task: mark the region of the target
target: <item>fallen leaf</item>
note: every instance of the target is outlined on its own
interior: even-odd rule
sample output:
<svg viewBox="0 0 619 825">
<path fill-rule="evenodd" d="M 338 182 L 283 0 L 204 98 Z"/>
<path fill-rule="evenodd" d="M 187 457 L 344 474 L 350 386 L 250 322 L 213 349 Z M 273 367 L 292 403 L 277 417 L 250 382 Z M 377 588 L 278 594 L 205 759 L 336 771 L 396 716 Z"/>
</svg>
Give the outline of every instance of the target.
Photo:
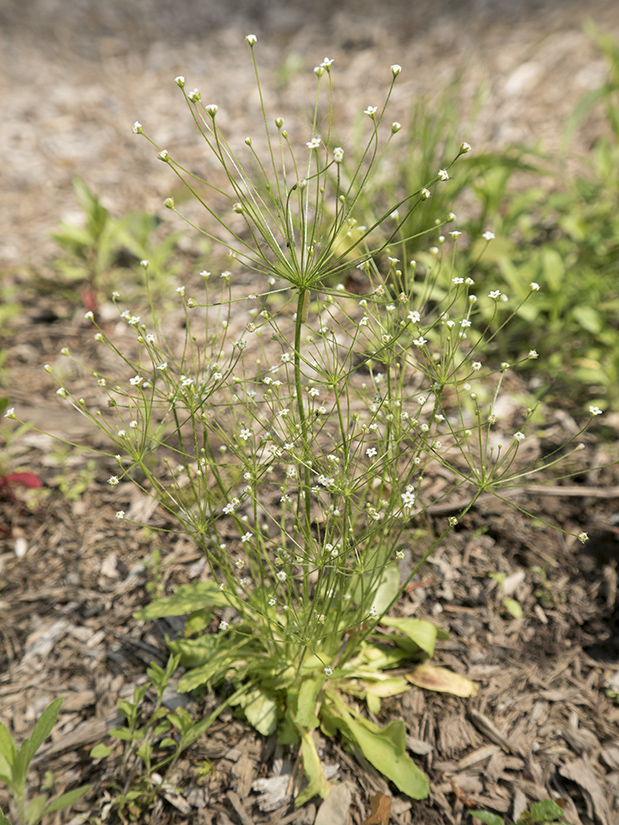
<svg viewBox="0 0 619 825">
<path fill-rule="evenodd" d="M 334 787 L 331 791 L 318 810 L 314 825 L 345 825 L 349 820 L 349 812 L 352 799 L 352 794 L 350 786 L 344 782 Z"/>
<path fill-rule="evenodd" d="M 389 825 L 391 809 L 391 798 L 381 793 L 378 793 L 370 798 L 370 816 L 361 825 Z"/>
<path fill-rule="evenodd" d="M 448 693 L 462 697 L 476 696 L 479 687 L 468 679 L 445 668 L 424 664 L 420 664 L 405 674 L 405 678 L 415 686 L 434 691 Z"/>
</svg>

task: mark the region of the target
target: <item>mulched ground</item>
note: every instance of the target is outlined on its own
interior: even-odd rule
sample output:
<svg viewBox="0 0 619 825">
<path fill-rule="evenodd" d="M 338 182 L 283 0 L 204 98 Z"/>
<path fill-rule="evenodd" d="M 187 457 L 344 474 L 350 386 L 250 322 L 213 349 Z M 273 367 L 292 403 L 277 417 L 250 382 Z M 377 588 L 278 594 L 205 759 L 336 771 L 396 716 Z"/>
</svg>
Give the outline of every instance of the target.
<svg viewBox="0 0 619 825">
<path fill-rule="evenodd" d="M 81 306 L 43 291 L 34 276 L 52 281 L 54 246 L 47 235 L 73 210 L 70 175 L 84 176 L 117 215 L 144 206 L 157 210 L 170 185 L 166 171 L 127 130 L 138 116 L 164 144 L 197 159 L 195 135 L 176 119 L 183 107 L 171 79 L 179 72 L 214 85 L 231 127 L 245 130 L 254 105 L 242 36 L 254 28 L 260 36 L 268 84 L 292 53 L 307 70 L 273 93 L 282 112 L 298 110 L 298 102 L 312 86 L 311 67 L 326 54 L 336 57 L 349 113 L 364 108 L 384 85 L 374 67 L 400 61 L 406 79 L 393 105 L 404 105 L 412 94 L 439 89 L 465 57 L 464 96 L 469 99 L 489 77 L 487 103 L 476 126 L 479 145 L 540 138 L 551 148 L 557 146 L 560 123 L 583 91 L 601 82 L 604 65 L 582 30 L 579 4 L 460 4 L 456 14 L 445 4 L 397 4 L 386 14 L 371 6 L 317 10 L 324 18 L 304 17 L 297 7 L 263 3 L 253 11 L 240 3 L 234 20 L 223 6 L 185 4 L 176 16 L 152 3 L 118 4 L 106 10 L 87 2 L 76 3 L 71 17 L 62 17 L 62 4 L 43 3 L 27 29 L 10 2 L 0 6 L 3 113 L 0 136 L 10 149 L 11 163 L 0 166 L 3 282 L 16 285 L 24 309 L 10 329 L 7 392 L 21 416 L 41 429 L 98 448 L 102 438 L 58 401 L 43 364 L 60 363 L 59 350 L 66 345 L 94 368 L 99 356 Z M 380 720 L 405 719 L 411 752 L 431 778 L 431 798 L 418 804 L 394 793 L 373 770 L 329 740 L 319 742 L 324 761 L 352 791 L 351 822 L 360 823 L 369 813 L 369 796 L 378 791 L 393 794 L 392 821 L 404 825 L 463 825 L 468 803 L 514 817 L 529 802 L 549 797 L 562 800 L 570 825 L 614 825 L 619 819 L 619 707 L 605 692 L 611 686 L 619 693 L 617 468 L 591 469 L 617 458 L 616 432 L 602 425 L 585 438 L 587 449 L 572 459 L 577 476 L 540 494 L 524 491 L 514 500 L 537 517 L 536 523 L 496 500 L 482 500 L 434 556 L 400 606 L 403 614 L 429 618 L 452 633 L 439 647 L 435 660 L 479 682 L 479 695 L 469 700 L 414 690 L 385 702 Z M 156 528 L 165 518 L 129 486 L 112 491 L 106 482 L 115 464 L 96 458 L 86 492 L 71 502 L 57 489 L 59 473 L 75 482 L 90 456 L 70 457 L 65 468 L 53 438 L 32 430 L 6 442 L 2 457 L 7 470 L 34 472 L 44 482 L 44 493 L 16 490 L 17 501 L 0 500 L 0 718 L 21 740 L 52 698 L 66 697 L 52 741 L 36 760 L 36 774 L 52 771 L 59 790 L 91 781 L 95 790 L 69 814 L 55 814 L 55 823 L 82 822 L 81 810 L 108 823 L 105 786 L 113 779 L 87 753 L 118 721 L 115 702 L 143 681 L 147 663 L 167 660 L 164 636 L 180 631 L 178 622 L 137 623 L 131 614 L 148 601 L 147 583 L 167 592 L 202 575 L 201 555 L 189 540 L 133 530 L 113 517 L 121 506 Z M 239 824 L 314 823 L 318 801 L 295 812 L 288 799 L 273 797 L 278 782 L 286 788 L 294 759 L 226 712 L 178 764 L 173 780 L 183 793 L 166 793 L 142 822 Z M 576 426 L 570 411 L 548 409 L 536 448 L 547 454 Z M 586 9 L 600 26 L 619 33 L 619 16 L 614 3 L 595 3 Z M 427 538 L 440 533 L 449 513 L 438 507 L 419 526 Z M 592 537 L 587 546 L 541 526 L 542 520 Z M 505 594 L 519 600 L 524 616 L 516 620 L 502 607 Z M 180 263 L 190 272 L 196 250 L 188 240 Z M 192 712 L 208 713 L 217 701 L 211 696 Z M 214 774 L 202 776 L 205 757 L 214 762 Z M 506 573 L 503 591 L 489 573 Z M 266 779 L 269 796 L 254 783 Z"/>
</svg>

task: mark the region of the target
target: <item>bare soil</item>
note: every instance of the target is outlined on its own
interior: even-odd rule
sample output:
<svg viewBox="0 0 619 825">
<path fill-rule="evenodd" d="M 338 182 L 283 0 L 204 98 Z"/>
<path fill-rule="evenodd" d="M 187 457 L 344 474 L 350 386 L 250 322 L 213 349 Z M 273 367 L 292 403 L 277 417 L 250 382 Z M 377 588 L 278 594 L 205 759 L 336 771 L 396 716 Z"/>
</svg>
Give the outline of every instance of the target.
<svg viewBox="0 0 619 825">
<path fill-rule="evenodd" d="M 333 57 L 345 123 L 380 96 L 394 61 L 404 68 L 392 105 L 402 122 L 415 95 L 435 95 L 461 69 L 464 111 L 481 90 L 485 101 L 472 133 L 462 135 L 475 149 L 538 140 L 550 151 L 558 151 L 561 126 L 581 94 L 604 80 L 605 64 L 582 27 L 585 17 L 619 36 L 619 9 L 615 2 L 471 2 L 315 3 L 166 3 L 147 0 L 114 4 L 36 0 L 26 3 L 0 1 L 0 141 L 5 162 L 0 165 L 0 262 L 3 284 L 14 285 L 23 310 L 10 324 L 4 393 L 23 418 L 46 432 L 92 447 L 104 446 L 100 435 L 60 403 L 42 365 L 60 362 L 59 350 L 67 345 L 95 370 L 99 356 L 78 298 L 41 288 L 54 283 L 57 249 L 49 236 L 61 219 L 76 219 L 71 177 L 82 176 L 116 216 L 144 207 L 161 215 L 167 228 L 179 228 L 161 205 L 173 183 L 145 141 L 132 135 L 129 127 L 138 118 L 162 146 L 198 165 L 201 151 L 172 78 L 181 73 L 218 105 L 227 131 L 243 136 L 254 130 L 257 107 L 244 34 L 256 32 L 268 105 L 302 129 L 312 100 L 313 66 L 326 55 Z M 418 804 L 399 795 L 365 764 L 328 739 L 320 744 L 337 781 L 349 783 L 354 796 L 348 822 L 361 823 L 369 814 L 369 797 L 378 790 L 393 796 L 392 821 L 401 825 L 465 825 L 470 804 L 515 818 L 527 803 L 548 797 L 562 801 L 569 825 L 615 825 L 619 820 L 619 706 L 605 694 L 609 686 L 619 692 L 617 468 L 591 469 L 617 458 L 616 433 L 604 426 L 588 435 L 575 477 L 540 494 L 522 490 L 515 503 L 537 516 L 535 522 L 497 500 L 482 500 L 434 557 L 399 609 L 432 620 L 452 634 L 440 645 L 435 660 L 479 682 L 478 696 L 468 700 L 415 690 L 385 702 L 381 719 L 403 718 L 407 725 L 410 749 L 431 780 L 431 798 Z M 89 759 L 89 749 L 119 722 L 115 702 L 143 680 L 147 663 L 167 661 L 164 635 L 180 631 L 175 623 L 138 624 L 131 614 L 149 600 L 146 583 L 156 581 L 162 593 L 202 575 L 200 554 L 188 539 L 135 531 L 113 518 L 117 509 L 131 510 L 152 527 L 166 526 L 165 515 L 127 486 L 114 491 L 105 483 L 115 466 L 97 458 L 86 490 L 73 502 L 58 490 L 61 462 L 52 438 L 32 430 L 6 442 L 2 471 L 31 471 L 43 481 L 45 495 L 14 489 L 16 499 L 0 492 L 0 718 L 20 740 L 52 698 L 66 697 L 56 728 L 33 773 L 53 772 L 58 790 L 90 781 L 94 790 L 69 813 L 54 815 L 49 821 L 78 824 L 80 811 L 107 822 L 106 767 Z M 319 799 L 295 812 L 289 799 L 268 812 L 253 782 L 289 771 L 283 755 L 231 714 L 225 714 L 180 762 L 175 779 L 182 793 L 163 795 L 144 823 L 256 824 L 314 823 Z M 537 448 L 547 454 L 578 424 L 569 410 L 547 409 Z M 440 534 L 449 512 L 437 507 L 419 526 L 429 535 Z M 587 149 L 600 127 L 593 118 L 572 149 L 574 158 Z M 195 241 L 184 240 L 179 260 L 188 278 L 197 256 Z M 545 520 L 571 533 L 587 530 L 592 540 L 585 545 L 541 525 Z M 74 482 L 90 457 L 72 457 L 63 473 Z M 524 614 L 517 620 L 504 610 L 503 595 L 519 600 Z M 206 756 L 214 762 L 215 774 L 203 778 L 198 771 Z M 192 712 L 207 713 L 217 700 L 210 696 Z M 503 593 L 489 573 L 507 574 Z M 161 569 L 152 567 L 154 550 L 161 552 Z M 513 393 L 527 389 L 514 379 Z"/>
</svg>

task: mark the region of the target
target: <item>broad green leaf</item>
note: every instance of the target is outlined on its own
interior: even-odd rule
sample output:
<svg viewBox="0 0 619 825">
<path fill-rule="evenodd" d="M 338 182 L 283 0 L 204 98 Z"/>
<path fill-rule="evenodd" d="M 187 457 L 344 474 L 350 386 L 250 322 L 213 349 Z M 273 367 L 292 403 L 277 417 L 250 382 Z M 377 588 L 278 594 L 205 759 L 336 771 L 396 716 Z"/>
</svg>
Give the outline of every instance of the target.
<svg viewBox="0 0 619 825">
<path fill-rule="evenodd" d="M 125 741 L 131 741 L 134 737 L 132 733 L 128 729 L 124 728 L 115 728 L 110 731 L 110 735 L 118 739 Z"/>
<path fill-rule="evenodd" d="M 181 585 L 172 596 L 156 600 L 150 604 L 133 614 L 136 619 L 144 621 L 173 616 L 183 615 L 214 606 L 225 606 L 229 604 L 224 592 L 219 590 L 218 586 L 215 582 L 209 581 Z"/>
<path fill-rule="evenodd" d="M 306 730 L 311 730 L 316 728 L 320 723 L 316 713 L 316 705 L 318 696 L 325 682 L 325 676 L 321 676 L 308 679 L 304 679 L 299 690 L 297 700 L 296 712 L 294 716 L 296 724 Z"/>
<path fill-rule="evenodd" d="M 381 729 L 373 723 L 360 717 L 356 720 L 341 697 L 332 692 L 327 705 L 332 723 L 340 730 L 345 737 L 359 748 L 367 760 L 378 770 L 395 784 L 399 790 L 414 799 L 427 798 L 429 791 L 429 783 L 427 778 L 406 753 L 406 729 L 404 723 L 399 720 L 393 721 Z"/>
<path fill-rule="evenodd" d="M 278 707 L 276 701 L 262 690 L 258 689 L 243 698 L 242 706 L 248 722 L 260 733 L 265 736 L 268 736 L 275 732 L 277 727 L 278 715 L 277 711 Z"/>
<path fill-rule="evenodd" d="M 186 668 L 190 668 L 199 667 L 203 665 L 215 665 L 215 660 L 222 649 L 221 641 L 222 637 L 217 635 L 206 635 L 193 639 L 181 639 L 168 642 L 169 648 L 175 653 L 181 654 L 181 664 Z"/>
<path fill-rule="evenodd" d="M 78 801 L 84 794 L 91 790 L 92 785 L 86 785 L 63 794 L 51 803 L 45 808 L 44 815 L 66 808 Z"/>
<path fill-rule="evenodd" d="M 378 614 L 380 614 L 387 609 L 399 593 L 401 581 L 399 568 L 397 564 L 393 563 L 386 566 L 380 576 L 380 582 L 374 596 L 373 601 L 371 606 L 375 608 Z"/>
<path fill-rule="evenodd" d="M 375 715 L 377 715 L 380 713 L 381 705 L 381 701 L 380 696 L 366 690 L 365 697 L 367 706 L 369 711 Z"/>
<path fill-rule="evenodd" d="M 318 756 L 312 735 L 307 731 L 299 727 L 298 730 L 301 737 L 301 752 L 303 763 L 304 772 L 308 781 L 307 787 L 299 794 L 295 800 L 295 808 L 299 808 L 304 804 L 317 795 L 324 799 L 329 795 L 332 786 L 324 776 L 322 765 Z"/>
<path fill-rule="evenodd" d="M 409 687 L 407 681 L 402 677 L 390 677 L 385 674 L 386 678 L 380 679 L 364 678 L 362 681 L 363 689 L 368 693 L 381 698 L 397 695 L 406 691 Z"/>
<path fill-rule="evenodd" d="M 26 812 L 26 821 L 27 825 L 36 825 L 42 817 L 45 806 L 46 798 L 44 795 L 40 794 L 31 799 L 27 805 Z"/>
<path fill-rule="evenodd" d="M 565 815 L 564 811 L 558 804 L 551 800 L 547 799 L 532 804 L 528 812 L 522 816 L 522 821 L 523 825 L 540 825 L 543 823 L 556 823 L 559 825 L 565 821 Z"/>
<path fill-rule="evenodd" d="M 405 674 L 405 678 L 412 684 L 418 687 L 439 692 L 443 692 L 462 697 L 476 696 L 479 687 L 467 678 L 448 669 L 425 664 L 420 664 Z"/>
<path fill-rule="evenodd" d="M 484 810 L 469 810 L 469 814 L 486 825 L 504 825 L 504 821 L 502 817 Z"/>
<path fill-rule="evenodd" d="M 112 749 L 102 743 L 99 743 L 91 749 L 89 756 L 94 759 L 105 758 L 112 753 Z"/>
<path fill-rule="evenodd" d="M 585 304 L 577 305 L 572 308 L 572 315 L 580 326 L 589 332 L 594 335 L 598 335 L 601 331 L 603 327 L 603 322 L 599 313 L 592 307 Z"/>
<path fill-rule="evenodd" d="M 381 623 L 397 630 L 412 641 L 431 658 L 434 654 L 435 644 L 438 634 L 438 630 L 436 626 L 430 622 L 424 620 L 413 618 L 399 618 L 387 616 L 381 619 Z"/>
</svg>

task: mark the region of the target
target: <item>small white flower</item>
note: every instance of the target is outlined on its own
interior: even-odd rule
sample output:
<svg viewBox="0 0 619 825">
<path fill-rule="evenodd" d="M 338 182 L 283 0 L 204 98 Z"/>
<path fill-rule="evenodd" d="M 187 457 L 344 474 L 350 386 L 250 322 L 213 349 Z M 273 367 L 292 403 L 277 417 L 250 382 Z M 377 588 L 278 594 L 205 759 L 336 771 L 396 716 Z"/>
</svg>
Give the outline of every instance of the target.
<svg viewBox="0 0 619 825">
<path fill-rule="evenodd" d="M 595 416 L 600 415 L 602 414 L 602 410 L 598 406 L 592 405 L 589 408 L 590 415 Z"/>
<path fill-rule="evenodd" d="M 456 230 L 449 232 L 450 237 L 455 240 L 458 237 L 462 234 L 460 231 Z"/>
<path fill-rule="evenodd" d="M 420 313 L 417 311 L 412 311 L 408 313 L 407 318 L 413 323 L 419 323 L 421 318 Z"/>
<path fill-rule="evenodd" d="M 15 413 L 15 409 L 12 407 L 7 409 L 4 415 L 5 418 L 14 419 L 16 418 Z"/>
<path fill-rule="evenodd" d="M 319 148 L 321 143 L 321 141 L 320 137 L 315 137 L 306 143 L 307 147 L 311 150 L 315 150 Z"/>
<path fill-rule="evenodd" d="M 115 513 L 115 518 L 121 520 L 125 518 L 125 511 L 120 510 Z"/>
<path fill-rule="evenodd" d="M 254 34 L 250 34 L 245 37 L 245 38 L 248 44 L 252 47 L 256 44 L 257 40 L 257 36 Z"/>
<path fill-rule="evenodd" d="M 224 631 L 228 629 L 229 625 L 225 620 L 222 620 L 219 625 L 219 629 L 220 631 Z"/>
<path fill-rule="evenodd" d="M 366 449 L 366 454 L 368 458 L 372 458 L 376 456 L 377 454 L 377 449 L 373 447 L 371 447 Z"/>
<path fill-rule="evenodd" d="M 250 428 L 245 428 L 240 431 L 240 438 L 246 441 L 252 436 L 253 432 Z"/>
<path fill-rule="evenodd" d="M 478 371 L 482 368 L 482 366 L 481 362 L 476 362 L 478 361 L 474 362 L 471 364 L 473 370 Z"/>
<path fill-rule="evenodd" d="M 342 147 L 336 147 L 333 151 L 333 158 L 335 163 L 342 163 L 344 158 L 344 151 Z"/>
<path fill-rule="evenodd" d="M 115 486 L 119 484 L 119 480 L 117 476 L 112 476 L 108 479 L 107 483 L 111 485 L 111 486 Z"/>
<path fill-rule="evenodd" d="M 368 115 L 371 119 L 375 119 L 375 116 L 377 112 L 377 107 L 375 106 L 369 106 L 364 110 L 364 114 Z"/>
<path fill-rule="evenodd" d="M 372 606 L 369 611 L 369 615 L 374 618 L 378 616 L 378 612 L 376 608 L 377 607 Z"/>
<path fill-rule="evenodd" d="M 531 290 L 534 291 L 538 291 L 540 290 L 540 286 L 539 284 L 535 282 L 531 282 L 530 285 Z"/>
<path fill-rule="evenodd" d="M 158 153 L 157 158 L 162 161 L 165 162 L 169 162 L 169 159 L 170 160 L 168 151 L 165 148 Z"/>
<path fill-rule="evenodd" d="M 427 199 L 430 198 L 431 194 L 430 190 L 428 188 L 424 187 L 425 188 L 422 188 L 420 193 L 423 199 Z"/>
<path fill-rule="evenodd" d="M 402 69 L 401 65 L 397 64 L 393 64 L 391 67 L 391 71 L 394 77 L 398 76 L 401 73 Z"/>
<path fill-rule="evenodd" d="M 467 153 L 471 151 L 471 147 L 467 142 L 463 142 L 461 145 L 460 150 L 461 153 Z"/>
<path fill-rule="evenodd" d="M 276 578 L 281 582 L 285 582 L 287 577 L 287 574 L 283 571 L 278 571 L 277 575 L 276 573 Z"/>
<path fill-rule="evenodd" d="M 402 127 L 400 122 L 394 121 L 392 124 L 391 128 L 392 134 L 396 134 Z"/>
<path fill-rule="evenodd" d="M 585 532 L 580 532 L 577 537 L 580 542 L 584 544 L 589 538 L 587 533 Z"/>
<path fill-rule="evenodd" d="M 94 313 L 91 311 L 89 311 L 85 313 L 84 318 L 87 320 L 94 321 Z"/>
<path fill-rule="evenodd" d="M 185 77 L 181 75 L 178 75 L 174 80 L 174 81 L 181 89 L 184 88 L 185 84 Z"/>
<path fill-rule="evenodd" d="M 450 518 L 449 516 L 448 522 L 451 527 L 455 527 L 458 523 L 458 521 L 456 517 L 452 516 Z"/>
<path fill-rule="evenodd" d="M 413 507 L 415 502 L 415 494 L 413 490 L 412 486 L 409 485 L 401 496 L 402 500 L 402 505 L 405 509 L 409 509 Z"/>
<path fill-rule="evenodd" d="M 327 666 L 328 667 L 325 667 L 323 671 L 324 673 L 328 678 L 332 676 L 333 672 L 332 668 Z"/>
<path fill-rule="evenodd" d="M 456 277 L 452 278 L 452 283 L 455 285 L 460 285 L 464 283 L 464 279 L 461 277 Z"/>
<path fill-rule="evenodd" d="M 270 606 L 275 606 L 276 604 L 276 599 L 272 597 L 268 600 L 269 607 Z"/>
<path fill-rule="evenodd" d="M 142 128 L 142 124 L 138 121 L 135 121 L 132 127 L 132 132 L 135 134 L 143 134 Z"/>
<path fill-rule="evenodd" d="M 489 242 L 491 240 L 495 239 L 495 235 L 494 233 L 490 231 L 485 231 L 482 236 L 485 240 Z"/>
<path fill-rule="evenodd" d="M 413 340 L 412 342 L 415 346 L 420 347 L 427 343 L 427 339 L 422 336 L 418 338 Z"/>
<path fill-rule="evenodd" d="M 289 413 L 289 409 L 287 408 L 283 408 L 278 414 L 279 417 L 284 417 L 288 415 Z"/>
<path fill-rule="evenodd" d="M 438 177 L 443 181 L 449 180 L 449 174 L 446 170 L 442 169 L 439 169 L 438 173 Z"/>
<path fill-rule="evenodd" d="M 501 294 L 500 290 L 492 290 L 488 295 L 488 297 L 494 300 L 498 300 L 500 298 Z"/>
<path fill-rule="evenodd" d="M 528 354 L 528 358 L 531 359 L 535 359 L 539 357 L 539 356 L 536 350 L 530 350 Z"/>
<path fill-rule="evenodd" d="M 62 387 L 60 387 L 56 392 L 57 395 L 63 398 L 65 398 L 67 394 L 65 389 Z"/>
<path fill-rule="evenodd" d="M 185 295 L 185 287 L 183 286 L 178 286 L 175 291 L 181 296 L 181 297 Z"/>
<path fill-rule="evenodd" d="M 518 442 L 522 442 L 525 438 L 525 434 L 519 431 L 514 434 L 513 438 Z"/>
<path fill-rule="evenodd" d="M 321 63 L 321 67 L 322 67 L 328 71 L 335 60 L 327 57 L 325 57 Z"/>
<path fill-rule="evenodd" d="M 241 536 L 241 542 L 244 543 L 248 542 L 253 538 L 253 534 L 250 532 L 248 532 Z"/>
<path fill-rule="evenodd" d="M 137 375 L 130 379 L 129 383 L 133 386 L 137 386 L 141 385 L 144 380 L 142 376 Z"/>
</svg>

